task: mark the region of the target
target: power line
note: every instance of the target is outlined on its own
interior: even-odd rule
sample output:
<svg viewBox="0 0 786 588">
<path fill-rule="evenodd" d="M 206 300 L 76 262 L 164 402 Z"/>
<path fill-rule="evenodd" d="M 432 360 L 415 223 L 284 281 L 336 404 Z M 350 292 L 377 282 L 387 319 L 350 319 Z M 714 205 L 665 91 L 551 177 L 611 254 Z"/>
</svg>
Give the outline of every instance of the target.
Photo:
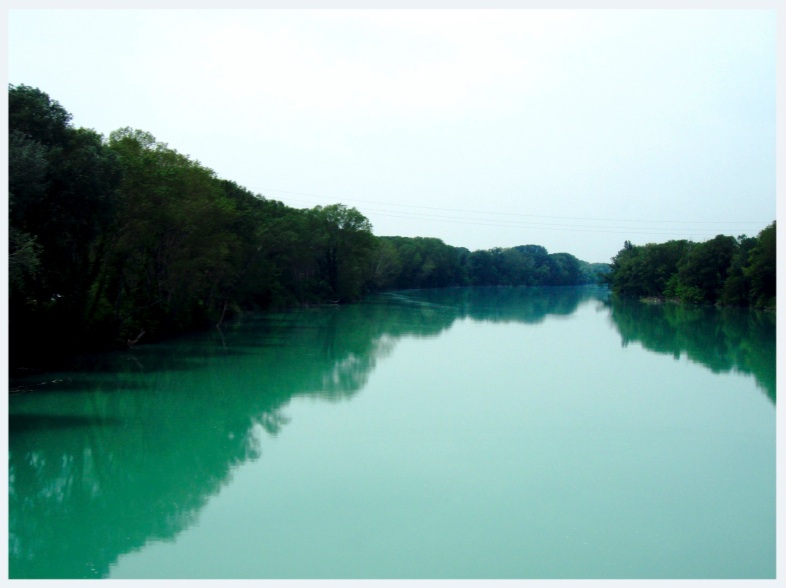
<svg viewBox="0 0 786 588">
<path fill-rule="evenodd" d="M 306 193 L 283 190 L 256 188 L 261 191 L 273 192 L 318 198 L 330 201 L 338 200 L 404 208 L 411 208 L 473 214 L 492 215 L 509 217 L 513 216 L 538 219 L 575 220 L 590 222 L 654 223 L 667 224 L 749 225 L 758 225 L 766 224 L 759 221 L 699 221 L 677 220 L 646 220 L 567 216 L 541 215 L 507 212 L 489 211 L 440 207 L 386 202 L 349 198 L 338 198 L 320 194 Z M 380 213 L 425 214 L 416 212 L 398 211 L 381 211 L 377 209 L 370 209 Z M 320 204 L 317 202 L 300 199 L 290 199 L 296 201 Z M 620 229 L 637 230 L 632 227 L 626 228 L 620 227 Z M 435 217 L 430 220 L 440 220 Z M 399 218 L 408 218 L 406 215 Z M 461 219 L 471 221 L 472 219 Z"/>
<path fill-rule="evenodd" d="M 677 237 L 712 236 L 716 235 L 718 231 L 702 231 L 700 227 L 663 227 L 599 226 L 576 224 L 552 223 L 540 223 L 536 221 L 472 218 L 464 216 L 448 216 L 416 211 L 394 211 L 383 209 L 363 207 L 365 213 L 373 212 L 374 216 L 381 216 L 421 221 L 505 228 L 575 232 L 639 235 L 669 235 Z M 536 218 L 559 219 L 580 219 L 592 222 L 599 219 L 585 219 L 581 217 L 557 217 L 530 215 L 520 215 L 504 213 L 485 213 L 490 214 Z M 446 208 L 412 205 L 397 205 L 396 206 L 450 211 L 459 210 Z M 287 198 L 291 201 L 319 205 L 318 201 L 295 198 Z M 630 222 L 669 222 L 667 221 L 626 221 Z M 304 194 L 302 193 L 287 192 L 291 194 Z"/>
<path fill-rule="evenodd" d="M 460 217 L 454 217 L 415 212 L 403 212 L 372 208 L 366 208 L 363 210 L 374 212 L 376 216 L 382 216 L 406 219 L 443 222 L 458 224 L 469 224 L 486 226 L 555 230 L 570 230 L 590 232 L 615 232 L 626 233 L 633 232 L 647 234 L 671 234 L 680 233 L 697 234 L 696 229 L 682 228 L 667 229 L 644 227 L 633 228 L 629 227 L 611 227 L 553 223 L 537 223 L 530 221 L 479 219 Z M 297 199 L 293 199 L 302 202 L 310 202 Z"/>
<path fill-rule="evenodd" d="M 718 232 L 703 232 L 685 228 L 680 228 L 661 230 L 654 228 L 617 227 L 595 227 L 580 225 L 541 224 L 529 223 L 522 221 L 491 221 L 482 219 L 446 218 L 448 217 L 401 215 L 378 210 L 375 214 L 388 217 L 420 220 L 495 227 L 576 232 L 588 232 L 622 234 L 681 235 L 714 235 Z"/>
</svg>

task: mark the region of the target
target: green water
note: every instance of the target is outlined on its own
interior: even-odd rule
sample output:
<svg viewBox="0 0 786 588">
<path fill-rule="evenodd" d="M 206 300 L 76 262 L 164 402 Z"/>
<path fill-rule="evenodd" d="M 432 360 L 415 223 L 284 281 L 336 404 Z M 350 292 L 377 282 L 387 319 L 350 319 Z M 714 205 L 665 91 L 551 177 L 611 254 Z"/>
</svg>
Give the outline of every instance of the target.
<svg viewBox="0 0 786 588">
<path fill-rule="evenodd" d="M 750 311 L 612 302 L 596 288 L 539 289 L 493 288 L 398 292 L 375 297 L 362 304 L 247 317 L 218 331 L 87 359 L 74 371 L 13 382 L 9 405 L 9 573 L 11 577 L 90 578 L 775 578 L 775 317 Z"/>
</svg>

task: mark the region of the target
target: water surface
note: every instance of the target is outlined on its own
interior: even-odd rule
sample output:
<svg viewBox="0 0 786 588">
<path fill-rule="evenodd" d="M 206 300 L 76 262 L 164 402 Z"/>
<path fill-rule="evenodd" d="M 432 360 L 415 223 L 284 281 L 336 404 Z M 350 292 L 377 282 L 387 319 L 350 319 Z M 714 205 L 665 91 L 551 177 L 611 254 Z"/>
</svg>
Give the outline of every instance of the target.
<svg viewBox="0 0 786 588">
<path fill-rule="evenodd" d="M 605 292 L 594 288 L 483 288 L 398 292 L 373 297 L 362 304 L 251 316 L 217 331 L 86 359 L 75 371 L 13 382 L 9 406 L 9 572 L 11 577 L 96 578 L 774 578 L 775 572 L 775 326 L 772 314 L 609 301 Z"/>
</svg>

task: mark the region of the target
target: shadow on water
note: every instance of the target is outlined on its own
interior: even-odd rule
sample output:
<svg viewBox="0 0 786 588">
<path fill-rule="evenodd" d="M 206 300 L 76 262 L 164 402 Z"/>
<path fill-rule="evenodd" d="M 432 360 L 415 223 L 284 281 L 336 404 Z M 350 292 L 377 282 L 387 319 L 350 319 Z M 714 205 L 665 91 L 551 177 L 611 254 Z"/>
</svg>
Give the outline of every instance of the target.
<svg viewBox="0 0 786 588">
<path fill-rule="evenodd" d="M 689 306 L 670 304 L 649 304 L 630 299 L 609 298 L 606 304 L 610 311 L 610 320 L 621 335 L 623 347 L 636 341 L 649 351 L 670 355 L 678 360 L 684 353 L 691 361 L 701 364 L 715 373 L 736 372 L 753 375 L 758 385 L 772 402 L 776 404 L 776 332 L 775 315 L 771 313 L 739 308 L 719 308 L 708 306 Z"/>
<path fill-rule="evenodd" d="M 336 402 L 353 396 L 364 386 L 378 359 L 391 351 L 395 338 L 406 332 L 433 333 L 448 327 L 455 316 L 432 317 L 413 307 L 396 312 L 371 304 L 245 317 L 222 330 L 122 352 L 82 358 L 77 371 L 21 379 L 11 384 L 17 392 L 9 398 L 9 574 L 15 578 L 105 578 L 118 556 L 141 548 L 150 541 L 168 541 L 193 523 L 206 502 L 230 480 L 234 467 L 261 456 L 264 435 L 278 435 L 288 420 L 283 410 L 293 397 L 308 395 Z"/>
<path fill-rule="evenodd" d="M 13 414 L 9 416 L 9 434 L 14 435 L 31 431 L 64 429 L 68 429 L 87 426 L 107 426 L 112 425 L 117 426 L 121 424 L 121 421 L 117 419 L 98 419 L 84 416 L 64 415 L 38 414 Z"/>
<path fill-rule="evenodd" d="M 9 573 L 12 578 L 105 578 L 119 556 L 141 548 L 150 541 L 168 541 L 195 522 L 200 510 L 231 478 L 234 467 L 261 456 L 266 435 L 278 435 L 289 420 L 284 410 L 293 397 L 309 396 L 340 403 L 361 391 L 379 360 L 389 355 L 400 337 L 434 337 L 462 319 L 533 324 L 570 315 L 583 303 L 607 298 L 605 291 L 594 288 L 474 288 L 396 292 L 375 296 L 360 304 L 248 316 L 224 326 L 222 332 L 211 332 L 118 353 L 83 358 L 76 372 L 49 375 L 47 386 L 9 397 Z M 756 348 L 744 335 L 769 329 L 761 320 L 723 315 L 713 334 L 706 334 L 708 316 L 677 315 L 674 308 L 629 307 L 611 304 L 611 318 L 626 342 L 639 341 L 652 350 L 677 354 L 684 352 L 713 369 L 737 369 L 752 372 L 774 400 L 774 358 Z M 34 378 L 16 384 L 35 388 Z M 714 336 L 712 343 L 700 343 L 701 337 Z"/>
</svg>

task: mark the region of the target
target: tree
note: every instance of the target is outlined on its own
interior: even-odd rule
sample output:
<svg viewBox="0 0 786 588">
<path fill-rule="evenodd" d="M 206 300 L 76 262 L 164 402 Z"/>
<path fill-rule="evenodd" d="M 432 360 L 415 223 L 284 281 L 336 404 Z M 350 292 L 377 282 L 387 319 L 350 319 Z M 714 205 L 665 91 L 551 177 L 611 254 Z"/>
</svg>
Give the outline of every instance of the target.
<svg viewBox="0 0 786 588">
<path fill-rule="evenodd" d="M 486 286 L 500 285 L 503 278 L 501 269 L 502 261 L 502 248 L 495 248 L 490 250 L 479 250 L 471 253 L 468 260 L 468 271 L 471 285 Z"/>
<path fill-rule="evenodd" d="M 639 255 L 636 262 L 636 287 L 640 296 L 659 297 L 666 295 L 668 282 L 677 272 L 679 263 L 690 247 L 690 243 L 685 240 L 674 240 L 663 243 L 657 244 L 651 243 L 639 248 Z"/>
<path fill-rule="evenodd" d="M 375 238 L 375 245 L 371 257 L 371 264 L 370 275 L 371 283 L 376 290 L 382 290 L 394 284 L 401 272 L 402 264 L 395 246 L 389 239 L 379 238 Z"/>
<path fill-rule="evenodd" d="M 119 226 L 112 243 L 113 261 L 109 281 L 115 320 L 121 337 L 133 336 L 141 329 L 153 335 L 175 332 L 209 321 L 218 321 L 227 303 L 225 286 L 236 277 L 242 255 L 243 241 L 233 230 L 238 218 L 235 201 L 227 196 L 223 186 L 212 171 L 158 142 L 147 133 L 126 128 L 110 134 L 110 145 L 122 161 L 124 176 L 121 188 L 122 204 Z"/>
<path fill-rule="evenodd" d="M 25 86 L 9 86 L 9 268 L 13 284 L 10 290 L 11 329 L 17 348 L 40 351 L 49 344 L 53 348 L 78 342 L 86 337 L 91 325 L 90 294 L 105 252 L 102 241 L 115 219 L 120 170 L 114 157 L 101 136 L 92 130 L 75 129 L 70 125 L 71 116 L 61 105 L 39 90 Z M 46 337 L 37 336 L 38 332 L 50 332 Z"/>
<path fill-rule="evenodd" d="M 507 248 L 502 252 L 505 281 L 508 285 L 520 285 L 525 286 L 534 284 L 534 278 L 535 262 L 532 256 L 522 252 L 519 248 Z"/>
<path fill-rule="evenodd" d="M 71 128 L 71 115 L 57 101 L 53 100 L 44 92 L 38 89 L 23 85 L 16 86 L 9 84 L 8 113 L 9 131 L 18 131 L 34 139 L 44 145 L 53 146 L 63 145 L 67 142 L 69 132 Z"/>
<path fill-rule="evenodd" d="M 9 289 L 14 293 L 14 297 L 25 297 L 28 290 L 27 283 L 35 277 L 40 267 L 40 248 L 34 237 L 12 226 L 9 229 Z"/>
<path fill-rule="evenodd" d="M 749 259 L 749 265 L 743 270 L 745 275 L 750 281 L 751 288 L 750 298 L 753 305 L 763 307 L 774 308 L 776 301 L 776 223 L 774 222 L 761 231 L 758 236 L 757 243 L 750 252 Z"/>
<path fill-rule="evenodd" d="M 750 279 L 744 270 L 749 264 L 750 253 L 757 243 L 757 239 L 742 235 L 737 239 L 738 247 L 731 261 L 721 293 L 719 301 L 722 305 L 741 306 L 746 306 L 750 305 L 751 289 Z"/>
<path fill-rule="evenodd" d="M 405 289 L 410 288 L 426 288 L 464 285 L 468 284 L 467 268 L 468 250 L 445 244 L 441 239 L 426 237 L 379 237 L 379 239 L 392 245 L 395 249 L 400 267 L 397 277 L 387 285 L 387 288 Z"/>
<path fill-rule="evenodd" d="M 369 277 L 369 266 L 368 261 L 372 253 L 374 244 L 370 221 L 356 209 L 339 204 L 324 206 L 318 206 L 310 210 L 313 231 L 312 235 L 318 250 L 318 261 L 322 274 L 321 276 L 328 294 L 333 300 L 348 301 L 359 298 L 363 293 Z"/>
<path fill-rule="evenodd" d="M 35 235 L 28 232 L 37 228 L 27 221 L 31 210 L 39 206 L 47 186 L 47 176 L 48 165 L 46 149 L 42 144 L 32 139 L 22 131 L 15 129 L 9 133 L 9 168 L 9 281 L 11 298 L 26 297 L 30 292 L 29 285 L 40 267 L 40 257 L 41 247 L 37 244 Z"/>
<path fill-rule="evenodd" d="M 641 272 L 641 258 L 642 246 L 635 246 L 629 241 L 625 241 L 622 249 L 612 259 L 609 273 L 605 275 L 603 280 L 615 294 L 626 296 L 640 296 L 644 294 L 641 285 L 639 276 Z"/>
<path fill-rule="evenodd" d="M 696 288 L 701 294 L 702 301 L 713 304 L 719 300 L 730 265 L 739 245 L 734 237 L 719 235 L 708 241 L 692 245 L 680 261 L 678 271 L 679 282 L 683 287 Z"/>
<path fill-rule="evenodd" d="M 775 224 L 773 223 L 756 238 L 749 238 L 743 235 L 738 238 L 721 235 L 700 244 L 684 240 L 635 247 L 628 241 L 614 258 L 608 272 L 602 278 L 615 294 L 626 295 L 663 297 L 693 304 L 751 305 L 769 307 L 775 304 Z"/>
<path fill-rule="evenodd" d="M 551 269 L 551 277 L 549 285 L 558 286 L 574 285 L 581 283 L 582 277 L 578 259 L 573 255 L 566 253 L 549 254 L 549 262 Z"/>
</svg>

